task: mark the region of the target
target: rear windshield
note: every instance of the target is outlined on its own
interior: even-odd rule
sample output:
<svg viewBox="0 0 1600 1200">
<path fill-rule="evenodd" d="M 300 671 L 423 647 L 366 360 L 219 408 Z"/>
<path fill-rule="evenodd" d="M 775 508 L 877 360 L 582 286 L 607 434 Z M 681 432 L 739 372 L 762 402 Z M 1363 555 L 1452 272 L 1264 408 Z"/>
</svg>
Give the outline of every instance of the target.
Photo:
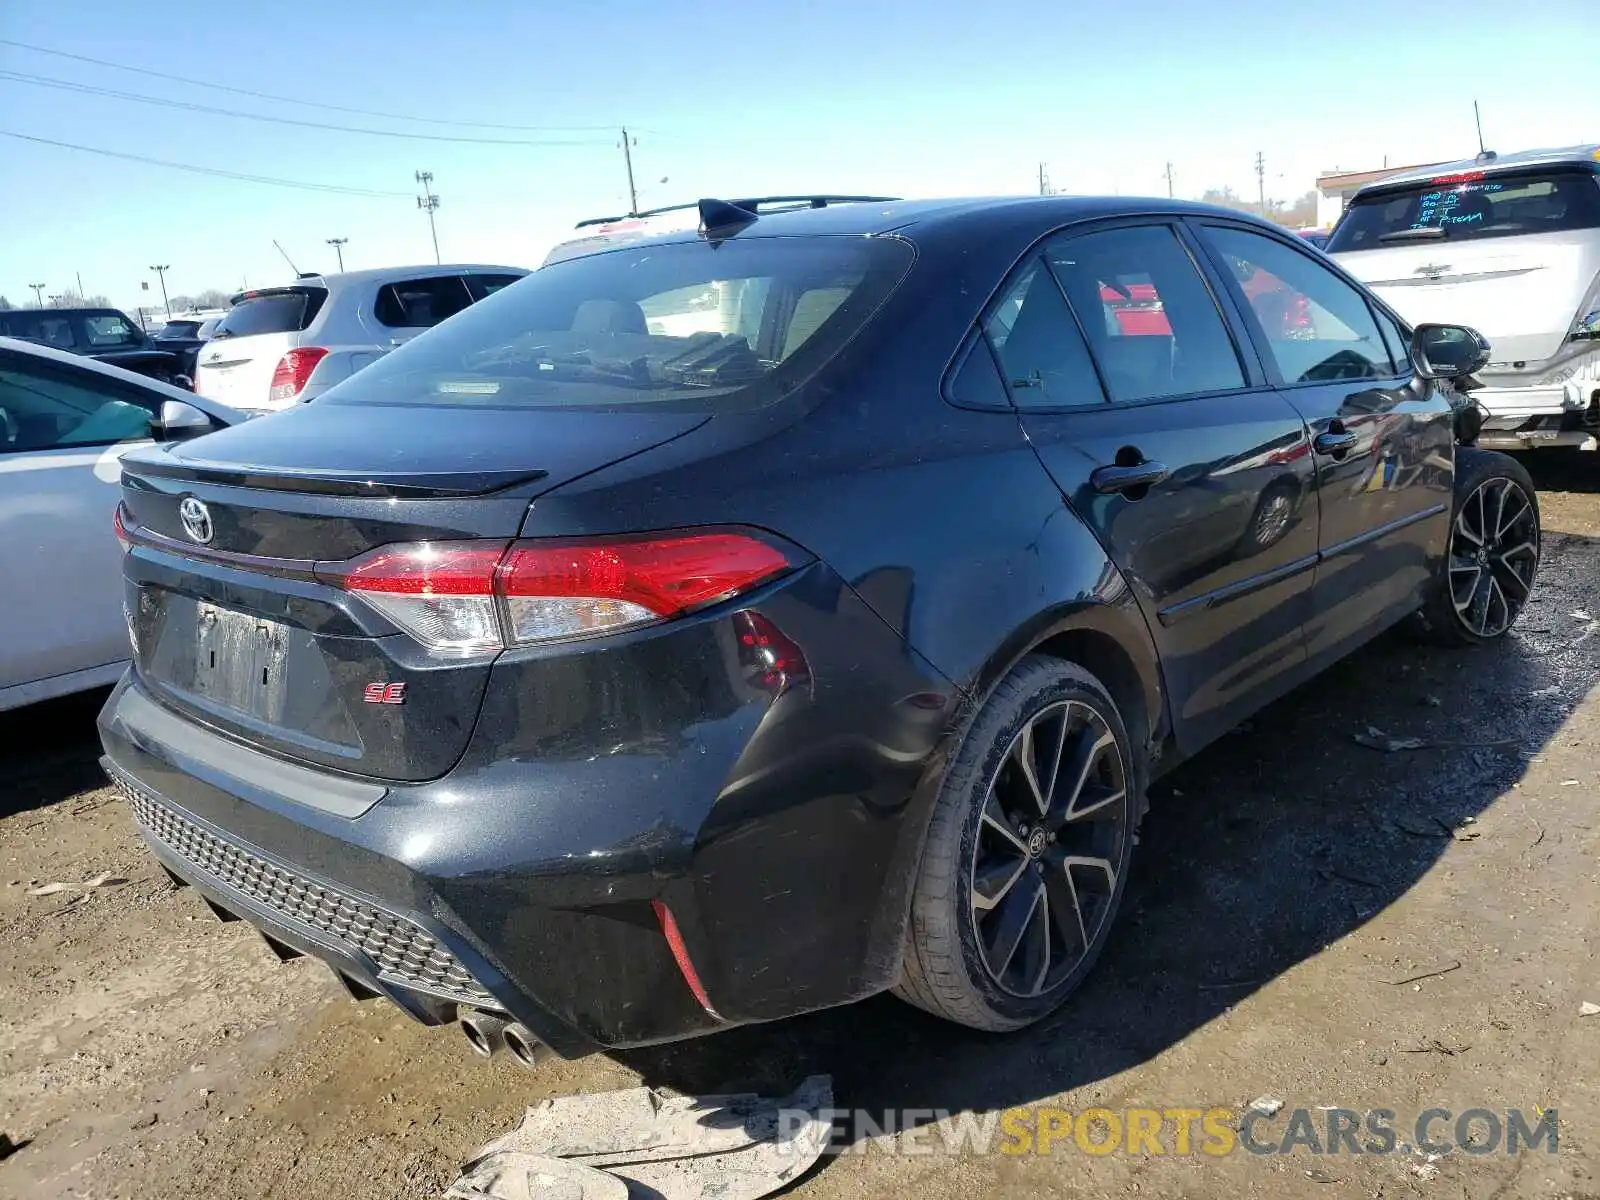
<svg viewBox="0 0 1600 1200">
<path fill-rule="evenodd" d="M 838 351 L 861 327 L 904 275 L 914 256 L 908 243 L 849 235 L 801 238 L 749 238 L 628 247 L 547 266 L 416 338 L 326 393 L 321 403 L 532 408 L 639 408 L 716 412 L 755 408 L 780 398 Z"/>
<path fill-rule="evenodd" d="M 327 296 L 326 288 L 297 288 L 270 292 L 254 293 L 243 296 L 220 321 L 214 336 L 248 336 L 302 331 L 308 327 Z"/>
<path fill-rule="evenodd" d="M 174 339 L 186 339 L 194 337 L 200 328 L 200 323 L 188 321 L 173 321 L 168 323 L 155 335 L 159 339 L 169 340 Z"/>
<path fill-rule="evenodd" d="M 1326 248 L 1330 253 L 1375 249 L 1393 245 L 1437 240 L 1458 241 L 1600 228 L 1600 178 L 1584 169 L 1546 171 L 1485 175 L 1481 172 L 1467 172 L 1396 190 L 1358 196 L 1336 226 Z"/>
</svg>

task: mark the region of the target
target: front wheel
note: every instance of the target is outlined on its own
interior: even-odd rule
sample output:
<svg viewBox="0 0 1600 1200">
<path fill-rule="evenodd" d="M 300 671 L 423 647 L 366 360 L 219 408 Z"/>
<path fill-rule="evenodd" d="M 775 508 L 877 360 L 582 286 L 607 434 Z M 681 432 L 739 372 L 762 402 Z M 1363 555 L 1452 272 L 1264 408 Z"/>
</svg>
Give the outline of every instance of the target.
<svg viewBox="0 0 1600 1200">
<path fill-rule="evenodd" d="M 1123 892 L 1141 806 L 1133 748 L 1115 702 L 1095 677 L 1073 664 L 1051 658 L 1029 657 L 998 685 L 974 720 L 946 776 L 934 809 L 916 885 L 898 996 L 936 1015 L 978 1029 L 998 1031 L 1024 1027 L 1054 1012 L 1080 984 L 1105 944 Z"/>
<path fill-rule="evenodd" d="M 1505 635 L 1528 603 L 1540 561 L 1541 528 L 1536 489 L 1525 467 L 1505 454 L 1476 448 L 1457 449 L 1455 492 L 1445 575 L 1419 615 L 1423 630 L 1436 641 L 1458 646 L 1487 644 Z"/>
</svg>

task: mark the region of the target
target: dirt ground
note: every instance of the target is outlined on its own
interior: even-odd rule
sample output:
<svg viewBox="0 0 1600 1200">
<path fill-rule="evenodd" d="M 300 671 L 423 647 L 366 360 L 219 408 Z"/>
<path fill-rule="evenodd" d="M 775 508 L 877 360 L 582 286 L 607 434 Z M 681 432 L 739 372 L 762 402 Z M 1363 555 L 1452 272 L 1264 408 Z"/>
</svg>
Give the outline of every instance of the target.
<svg viewBox="0 0 1600 1200">
<path fill-rule="evenodd" d="M 1267 1156 L 1087 1155 L 1066 1144 L 1049 1154 L 895 1153 L 864 1143 L 824 1161 L 791 1191 L 801 1197 L 1125 1196 L 1600 1197 L 1600 1015 L 1579 1015 L 1600 994 L 1600 462 L 1593 456 L 1535 461 L 1547 533 L 1540 587 L 1515 636 L 1494 650 L 1447 654 L 1386 636 L 1159 783 L 1118 934 L 1083 992 L 1047 1026 L 1002 1039 L 953 1030 L 884 997 L 847 1009 L 657 1050 L 526 1069 L 471 1057 L 458 1031 L 422 1029 L 384 1005 L 346 1000 L 314 961 L 279 964 L 246 925 L 214 922 L 193 892 L 172 889 L 97 772 L 92 696 L 0 718 L 0 1132 L 23 1146 L 0 1162 L 0 1197 L 335 1199 L 438 1196 L 468 1153 L 547 1095 L 648 1083 L 688 1091 L 787 1090 L 808 1073 L 831 1072 L 840 1107 L 986 1113 L 1020 1105 L 1241 1107 L 1265 1093 L 1302 1108 L 1395 1109 L 1402 1135 L 1423 1108 L 1559 1110 L 1556 1154 Z M 1389 753 L 1356 743 L 1369 726 L 1428 745 Z M 1257 1137 L 1281 1139 L 1288 1110 Z"/>
</svg>

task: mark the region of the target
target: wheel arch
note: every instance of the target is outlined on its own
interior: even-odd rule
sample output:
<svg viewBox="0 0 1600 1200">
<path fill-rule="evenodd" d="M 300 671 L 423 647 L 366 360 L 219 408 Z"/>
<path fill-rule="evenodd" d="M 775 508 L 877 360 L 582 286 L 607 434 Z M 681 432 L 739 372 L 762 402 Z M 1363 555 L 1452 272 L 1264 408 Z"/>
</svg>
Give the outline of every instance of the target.
<svg viewBox="0 0 1600 1200">
<path fill-rule="evenodd" d="M 1026 655 L 1041 654 L 1072 662 L 1091 672 L 1103 683 L 1120 710 L 1131 739 L 1148 760 L 1170 733 L 1170 719 L 1157 651 L 1142 617 L 1126 592 L 1122 602 L 1084 601 L 1058 606 L 1042 612 L 1012 633 L 984 663 L 971 694 L 974 709 Z"/>
</svg>

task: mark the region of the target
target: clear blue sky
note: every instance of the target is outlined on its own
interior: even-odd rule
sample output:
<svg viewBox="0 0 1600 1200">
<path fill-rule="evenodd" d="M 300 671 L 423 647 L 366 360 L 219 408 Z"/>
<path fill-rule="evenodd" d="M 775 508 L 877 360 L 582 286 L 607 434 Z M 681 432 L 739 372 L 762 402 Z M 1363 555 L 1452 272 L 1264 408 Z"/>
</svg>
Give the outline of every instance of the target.
<svg viewBox="0 0 1600 1200">
<path fill-rule="evenodd" d="M 535 126 L 633 126 L 642 205 L 720 194 L 824 190 L 920 195 L 1034 192 L 1041 159 L 1059 190 L 1161 195 L 1170 159 L 1181 196 L 1224 184 L 1253 196 L 1255 151 L 1265 152 L 1269 196 L 1304 193 L 1320 170 L 1462 157 L 1476 151 L 1471 99 L 1481 101 L 1488 143 L 1502 150 L 1600 140 L 1592 60 L 1600 49 L 1600 4 L 1593 0 L 1433 4 L 1370 0 L 1304 6 L 1237 0 L 1229 6 L 1173 0 L 1088 5 L 1037 0 L 992 4 L 868 0 L 754 3 L 342 0 L 177 5 L 101 0 L 0 0 L 0 37 L 182 76 L 335 105 L 459 121 Z M 271 244 L 277 237 L 302 269 L 333 269 L 327 237 L 346 236 L 349 267 L 432 261 L 426 221 L 411 198 L 417 168 L 434 171 L 444 259 L 532 265 L 579 218 L 626 209 L 624 169 L 614 132 L 512 132 L 383 120 L 228 94 L 0 45 L 0 70 L 299 120 L 458 136 L 571 139 L 589 144 L 514 146 L 415 141 L 259 123 L 0 79 L 0 130 L 244 173 L 402 193 L 389 199 L 328 195 L 196 175 L 0 137 L 0 294 L 21 303 L 32 281 L 104 293 L 123 306 L 137 305 L 149 263 L 167 263 L 173 292 L 283 282 L 289 272 Z"/>
</svg>

